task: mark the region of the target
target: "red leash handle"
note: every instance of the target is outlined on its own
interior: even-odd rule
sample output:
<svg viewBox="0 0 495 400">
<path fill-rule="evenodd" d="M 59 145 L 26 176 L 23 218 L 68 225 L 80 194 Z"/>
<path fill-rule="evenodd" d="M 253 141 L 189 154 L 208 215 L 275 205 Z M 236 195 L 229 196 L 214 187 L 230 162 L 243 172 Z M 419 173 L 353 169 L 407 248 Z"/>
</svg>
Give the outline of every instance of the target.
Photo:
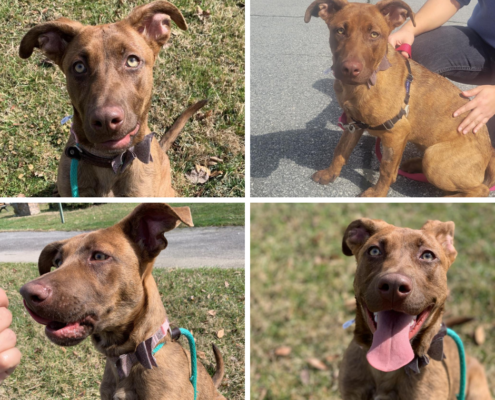
<svg viewBox="0 0 495 400">
<path fill-rule="evenodd" d="M 410 44 L 405 43 L 394 49 L 397 51 L 402 51 L 407 53 L 410 59 L 412 59 L 411 52 L 412 47 L 411 46 Z"/>
</svg>

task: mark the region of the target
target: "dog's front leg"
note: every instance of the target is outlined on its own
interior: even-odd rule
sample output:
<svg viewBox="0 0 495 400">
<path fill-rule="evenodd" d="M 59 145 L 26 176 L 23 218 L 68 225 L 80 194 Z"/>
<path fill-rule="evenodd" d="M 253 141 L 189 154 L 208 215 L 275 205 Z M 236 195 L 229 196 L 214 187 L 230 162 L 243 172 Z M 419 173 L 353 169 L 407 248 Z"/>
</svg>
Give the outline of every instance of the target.
<svg viewBox="0 0 495 400">
<path fill-rule="evenodd" d="M 342 135 L 334 151 L 334 154 L 331 165 L 326 169 L 318 171 L 312 175 L 312 179 L 316 182 L 325 185 L 334 181 L 340 174 L 342 168 L 347 162 L 350 155 L 360 139 L 364 131 L 365 130 L 356 130 L 352 132 L 345 130 Z"/>
<path fill-rule="evenodd" d="M 388 131 L 382 136 L 383 156 L 380 166 L 380 173 L 379 178 L 376 184 L 362 193 L 361 193 L 360 197 L 386 197 L 391 184 L 395 182 L 397 177 L 399 167 L 405 147 L 407 143 L 408 131 L 405 127 L 401 129 L 395 129 L 392 131 Z"/>
</svg>

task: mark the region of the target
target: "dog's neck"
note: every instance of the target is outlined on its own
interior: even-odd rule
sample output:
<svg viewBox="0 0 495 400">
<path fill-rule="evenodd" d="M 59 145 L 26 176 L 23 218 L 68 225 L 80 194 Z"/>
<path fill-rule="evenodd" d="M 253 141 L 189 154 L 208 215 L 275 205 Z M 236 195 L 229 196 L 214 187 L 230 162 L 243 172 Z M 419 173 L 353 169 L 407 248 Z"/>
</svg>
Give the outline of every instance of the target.
<svg viewBox="0 0 495 400">
<path fill-rule="evenodd" d="M 92 341 L 97 350 L 109 357 L 116 357 L 130 352 L 134 352 L 139 344 L 152 336 L 156 333 L 167 317 L 165 309 L 161 300 L 159 292 L 151 272 L 143 277 L 144 297 L 143 295 L 142 303 L 136 310 L 135 314 L 128 323 L 116 331 L 113 327 L 111 332 L 104 331 L 98 334 L 92 335 Z"/>
</svg>

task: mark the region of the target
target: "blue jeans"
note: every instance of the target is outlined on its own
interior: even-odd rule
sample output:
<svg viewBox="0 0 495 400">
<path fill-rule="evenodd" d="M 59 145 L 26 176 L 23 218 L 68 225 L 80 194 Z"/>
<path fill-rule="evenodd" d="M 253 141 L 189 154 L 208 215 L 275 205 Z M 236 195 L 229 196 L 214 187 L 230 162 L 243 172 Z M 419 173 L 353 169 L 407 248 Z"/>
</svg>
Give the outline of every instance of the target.
<svg viewBox="0 0 495 400">
<path fill-rule="evenodd" d="M 412 47 L 412 58 L 430 70 L 457 82 L 474 85 L 495 85 L 495 49 L 487 43 L 471 28 L 462 26 L 445 26 L 417 36 Z M 490 134 L 492 145 L 495 145 L 495 115 L 487 123 Z"/>
</svg>

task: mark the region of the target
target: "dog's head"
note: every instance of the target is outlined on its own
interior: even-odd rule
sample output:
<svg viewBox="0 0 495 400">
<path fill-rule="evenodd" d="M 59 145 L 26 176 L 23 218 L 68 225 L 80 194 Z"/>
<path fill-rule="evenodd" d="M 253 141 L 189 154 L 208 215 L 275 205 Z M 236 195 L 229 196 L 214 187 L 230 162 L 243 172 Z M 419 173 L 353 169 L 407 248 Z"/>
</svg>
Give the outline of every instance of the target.
<svg viewBox="0 0 495 400">
<path fill-rule="evenodd" d="M 90 335 L 100 335 L 108 331 L 113 332 L 119 327 L 128 327 L 132 330 L 132 323 L 152 299 L 152 294 L 148 292 L 154 259 L 168 245 L 163 233 L 175 228 L 182 222 L 189 226 L 193 225 L 189 207 L 171 207 L 165 204 L 141 204 L 130 215 L 117 224 L 109 228 L 79 235 L 69 239 L 47 245 L 41 253 L 38 264 L 40 277 L 24 285 L 20 291 L 29 312 L 36 321 L 46 326 L 45 333 L 50 340 L 59 345 L 68 346 L 77 344 Z"/>
<path fill-rule="evenodd" d="M 180 11 L 168 1 L 157 1 L 150 4 L 135 8 L 127 18 L 116 23 L 96 26 L 85 26 L 78 22 L 63 18 L 35 26 L 22 38 L 19 53 L 22 58 L 30 57 L 35 46 L 59 66 L 66 76 L 68 90 L 74 109 L 74 126 L 78 128 L 78 139 L 81 144 L 103 153 L 118 153 L 141 141 L 146 133 L 148 113 L 150 107 L 153 82 L 152 68 L 159 51 L 170 38 L 172 21 L 181 29 L 186 30 L 187 25 Z"/>
<path fill-rule="evenodd" d="M 308 8 L 305 15 L 305 22 L 309 22 L 312 16 L 322 18 L 326 23 L 330 31 L 330 46 L 333 56 L 333 72 L 336 78 L 347 84 L 366 84 L 375 70 L 376 71 L 387 52 L 387 40 L 391 31 L 402 24 L 409 16 L 414 24 L 414 15 L 411 9 L 404 1 L 396 0 L 382 0 L 375 5 L 360 3 L 349 3 L 345 0 L 316 0 Z"/>
<path fill-rule="evenodd" d="M 356 257 L 357 263 L 354 285 L 357 309 L 356 318 L 355 338 L 360 345 L 369 349 L 367 357 L 371 365 L 382 371 L 390 371 L 398 369 L 411 361 L 415 354 L 419 356 L 426 355 L 434 335 L 438 332 L 445 303 L 448 293 L 446 273 L 458 254 L 453 246 L 454 222 L 427 221 L 420 231 L 396 227 L 380 220 L 360 219 L 351 223 L 344 234 L 342 247 L 345 255 Z"/>
</svg>

